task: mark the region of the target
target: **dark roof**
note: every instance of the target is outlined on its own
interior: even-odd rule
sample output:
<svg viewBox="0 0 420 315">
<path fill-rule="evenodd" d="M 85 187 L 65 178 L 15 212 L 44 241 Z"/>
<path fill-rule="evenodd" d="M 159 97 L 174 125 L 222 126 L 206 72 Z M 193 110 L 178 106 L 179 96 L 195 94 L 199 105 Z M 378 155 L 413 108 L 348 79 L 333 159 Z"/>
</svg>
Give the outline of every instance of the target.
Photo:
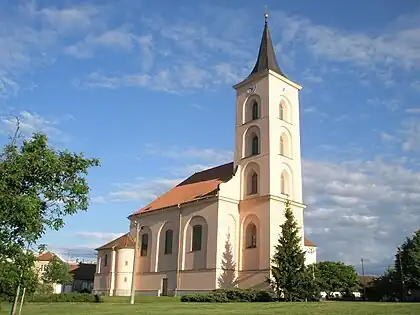
<svg viewBox="0 0 420 315">
<path fill-rule="evenodd" d="M 98 248 L 96 248 L 96 250 L 100 250 L 116 248 L 116 249 L 127 248 L 134 248 L 134 244 L 135 244 L 133 239 L 128 232 L 125 234 L 117 238 Z"/>
<path fill-rule="evenodd" d="M 74 281 L 75 280 L 89 280 L 93 281 L 96 270 L 96 264 L 91 264 L 81 263 L 77 265 L 70 266 L 70 272 L 73 276 Z"/>
<path fill-rule="evenodd" d="M 190 202 L 217 195 L 219 185 L 224 182 L 226 182 L 234 175 L 233 162 L 228 163 L 195 173 L 176 186 L 165 193 L 147 205 L 132 214 L 132 216 L 142 213 L 154 211 Z"/>
<path fill-rule="evenodd" d="M 254 67 L 250 74 L 247 78 L 251 76 L 256 73 L 260 73 L 269 70 L 271 70 L 285 77 L 285 74 L 281 70 L 277 62 L 276 57 L 273 46 L 267 21 L 267 18 L 266 18 L 263 32 L 260 45 L 258 56 Z"/>
</svg>

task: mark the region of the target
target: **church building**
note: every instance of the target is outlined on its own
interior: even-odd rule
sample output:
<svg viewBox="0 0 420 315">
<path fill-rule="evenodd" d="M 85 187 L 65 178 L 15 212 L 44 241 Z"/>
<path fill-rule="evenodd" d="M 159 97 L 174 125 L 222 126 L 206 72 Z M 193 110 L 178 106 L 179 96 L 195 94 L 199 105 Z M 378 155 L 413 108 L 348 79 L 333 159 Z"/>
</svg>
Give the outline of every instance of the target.
<svg viewBox="0 0 420 315">
<path fill-rule="evenodd" d="M 130 295 L 133 278 L 136 294 L 149 295 L 180 295 L 195 292 L 206 292 L 220 287 L 235 286 L 242 288 L 267 288 L 266 277 L 270 277 L 270 265 L 281 230 L 279 226 L 285 221 L 284 212 L 286 200 L 290 201 L 294 216 L 300 227 L 302 248 L 306 251 L 306 264 L 316 263 L 316 247 L 304 235 L 304 204 L 302 198 L 302 185 L 299 106 L 299 92 L 302 87 L 287 77 L 278 66 L 265 14 L 265 23 L 256 63 L 248 77 L 233 86 L 236 92 L 236 113 L 233 162 L 228 163 L 195 173 L 156 199 L 128 217 L 130 224 L 128 233 L 98 248 L 98 259 L 93 292 L 108 295 Z"/>
</svg>

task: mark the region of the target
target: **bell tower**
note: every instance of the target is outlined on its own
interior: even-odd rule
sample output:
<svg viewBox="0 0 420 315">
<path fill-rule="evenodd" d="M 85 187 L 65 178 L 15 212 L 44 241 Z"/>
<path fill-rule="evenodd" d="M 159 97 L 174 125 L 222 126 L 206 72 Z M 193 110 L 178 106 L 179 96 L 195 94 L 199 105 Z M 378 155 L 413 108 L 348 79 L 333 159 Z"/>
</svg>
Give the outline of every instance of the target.
<svg viewBox="0 0 420 315">
<path fill-rule="evenodd" d="M 279 225 L 284 222 L 284 206 L 286 201 L 290 200 L 295 219 L 301 229 L 302 248 L 304 244 L 303 217 L 302 182 L 300 138 L 299 103 L 299 92 L 302 87 L 288 78 L 278 65 L 268 25 L 268 14 L 265 14 L 265 21 L 257 59 L 254 67 L 249 75 L 241 82 L 233 86 L 236 91 L 236 113 L 234 166 L 241 177 L 240 212 L 242 227 L 242 261 L 240 265 L 243 270 L 268 269 L 280 231 Z M 249 262 L 257 256 L 259 261 Z M 248 225 L 253 226 L 248 231 Z M 248 232 L 253 234 L 248 236 Z"/>
</svg>

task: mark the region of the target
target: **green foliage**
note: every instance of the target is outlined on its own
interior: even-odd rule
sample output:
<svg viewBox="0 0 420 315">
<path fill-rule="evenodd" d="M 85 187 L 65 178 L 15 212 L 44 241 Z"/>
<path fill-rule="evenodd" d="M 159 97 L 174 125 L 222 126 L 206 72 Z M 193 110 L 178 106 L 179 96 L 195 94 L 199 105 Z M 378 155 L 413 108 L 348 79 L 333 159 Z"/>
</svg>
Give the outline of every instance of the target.
<svg viewBox="0 0 420 315">
<path fill-rule="evenodd" d="M 100 297 L 95 295 L 84 293 L 62 293 L 60 294 L 45 294 L 41 295 L 37 294 L 27 296 L 24 300 L 28 303 L 32 302 L 35 303 L 41 303 L 64 302 L 87 302 L 98 303 L 104 301 Z"/>
<path fill-rule="evenodd" d="M 330 298 L 333 292 L 339 292 L 343 295 L 359 290 L 359 282 L 357 277 L 357 273 L 354 266 L 350 265 L 347 265 L 342 262 L 326 261 L 322 261 L 307 267 L 309 268 L 313 268 L 315 277 L 321 290 L 322 291 L 326 292 Z"/>
<path fill-rule="evenodd" d="M 209 293 L 196 293 L 182 296 L 181 299 L 182 302 L 213 302 L 217 303 L 236 302 L 269 302 L 274 301 L 274 296 L 269 292 L 264 290 L 246 289 L 230 288 L 232 289 L 216 289 Z"/>
<path fill-rule="evenodd" d="M 222 268 L 223 272 L 218 278 L 218 284 L 220 288 L 229 288 L 236 287 L 237 285 L 237 279 L 235 275 L 235 271 L 236 265 L 233 258 L 232 247 L 230 241 L 230 236 L 228 233 L 227 238 L 227 239 L 225 243 L 225 250 L 223 254 L 222 261 Z"/>
<path fill-rule="evenodd" d="M 281 226 L 281 233 L 278 240 L 278 243 L 275 247 L 275 253 L 272 259 L 271 271 L 273 279 L 267 279 L 267 281 L 279 297 L 283 296 L 286 301 L 300 300 L 300 288 L 307 279 L 304 275 L 305 269 L 305 254 L 301 246 L 301 242 L 300 231 L 297 223 L 294 218 L 292 210 L 290 206 L 290 201 L 288 200 L 285 205 L 285 221 Z M 306 286 L 310 284 L 305 284 Z"/>
<path fill-rule="evenodd" d="M 42 280 L 47 283 L 54 284 L 52 283 L 62 284 L 66 284 L 71 283 L 71 282 L 73 278 L 69 271 L 69 267 L 68 264 L 60 260 L 58 257 L 54 256 L 51 260 L 46 266 L 44 272 L 42 276 Z"/>
<path fill-rule="evenodd" d="M 5 259 L 0 259 L 0 300 L 9 300 L 13 299 L 15 295 L 15 291 L 20 281 L 23 286 L 26 287 L 26 290 L 29 294 L 35 291 L 36 286 L 37 282 L 36 276 L 32 268 L 29 267 L 33 265 L 34 256 L 30 254 L 23 254 L 15 257 L 15 261 L 9 261 Z M 22 275 L 22 278 L 19 277 Z"/>
<path fill-rule="evenodd" d="M 405 241 L 401 246 L 399 251 L 397 251 L 395 261 L 395 271 L 394 276 L 397 281 L 401 282 L 401 268 L 403 274 L 407 290 L 408 289 L 420 289 L 420 229 L 413 234 L 411 238 L 407 237 Z"/>
<path fill-rule="evenodd" d="M 71 153 L 65 150 L 61 151 L 49 147 L 47 135 L 36 133 L 28 140 L 24 140 L 20 145 L 15 137 L 11 143 L 5 146 L 0 153 L 0 244 L 0 257 L 14 257 L 22 253 L 23 249 L 33 245 L 42 237 L 47 228 L 57 230 L 64 226 L 64 216 L 73 215 L 82 210 L 87 210 L 89 187 L 85 178 L 90 167 L 99 166 L 99 159 L 87 159 L 81 154 Z"/>
</svg>

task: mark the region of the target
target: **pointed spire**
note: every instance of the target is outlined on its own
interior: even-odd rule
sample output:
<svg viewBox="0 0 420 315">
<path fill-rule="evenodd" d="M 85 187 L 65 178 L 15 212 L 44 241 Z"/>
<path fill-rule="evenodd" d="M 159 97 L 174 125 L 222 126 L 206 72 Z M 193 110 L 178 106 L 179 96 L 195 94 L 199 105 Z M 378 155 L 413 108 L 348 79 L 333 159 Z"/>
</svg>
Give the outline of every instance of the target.
<svg viewBox="0 0 420 315">
<path fill-rule="evenodd" d="M 255 65 L 248 78 L 253 74 L 263 72 L 267 70 L 271 70 L 285 77 L 285 74 L 281 70 L 277 62 L 268 26 L 268 14 L 269 13 L 265 12 L 264 16 L 265 20 L 264 27 L 258 55 Z"/>
</svg>

